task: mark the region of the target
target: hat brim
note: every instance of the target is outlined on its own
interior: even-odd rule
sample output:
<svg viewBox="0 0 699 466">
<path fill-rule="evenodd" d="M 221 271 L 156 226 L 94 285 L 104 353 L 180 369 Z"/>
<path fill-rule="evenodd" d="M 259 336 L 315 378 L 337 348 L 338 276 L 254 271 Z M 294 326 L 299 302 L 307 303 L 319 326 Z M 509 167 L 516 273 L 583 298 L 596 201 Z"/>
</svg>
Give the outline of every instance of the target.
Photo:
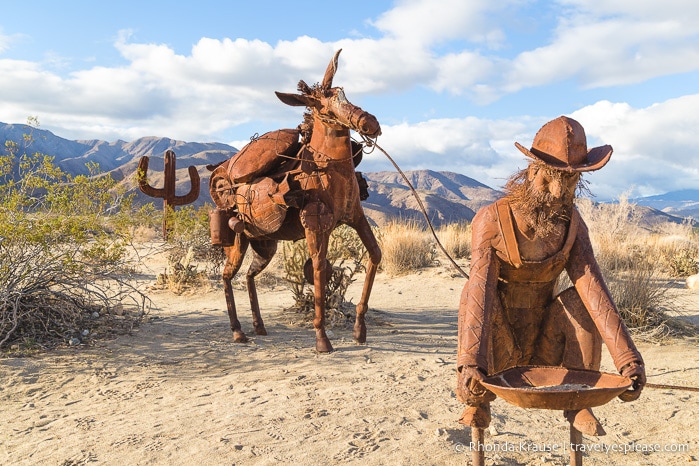
<svg viewBox="0 0 699 466">
<path fill-rule="evenodd" d="M 530 150 L 515 141 L 515 146 L 524 154 L 533 159 L 541 162 L 556 169 L 573 172 L 585 172 L 597 170 L 603 167 L 610 160 L 613 150 L 612 146 L 606 145 L 596 147 L 588 151 L 587 156 L 587 162 L 583 164 L 573 166 L 561 163 L 560 161 L 540 151 L 535 150 Z"/>
</svg>

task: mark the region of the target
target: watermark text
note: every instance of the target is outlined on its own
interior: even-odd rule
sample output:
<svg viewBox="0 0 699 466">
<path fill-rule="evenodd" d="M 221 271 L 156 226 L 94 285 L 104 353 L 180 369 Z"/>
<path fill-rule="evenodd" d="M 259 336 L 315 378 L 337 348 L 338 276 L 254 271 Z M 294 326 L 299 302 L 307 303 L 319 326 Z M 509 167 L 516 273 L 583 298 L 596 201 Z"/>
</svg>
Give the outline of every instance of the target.
<svg viewBox="0 0 699 466">
<path fill-rule="evenodd" d="M 465 452 L 480 451 L 488 453 L 507 452 L 556 453 L 582 452 L 587 453 L 620 453 L 625 455 L 633 453 L 657 453 L 661 452 L 686 453 L 690 451 L 689 444 L 647 444 L 631 442 L 626 443 L 540 443 L 524 441 L 516 442 L 509 442 L 505 441 L 496 443 L 458 443 L 454 446 L 456 453 Z"/>
</svg>

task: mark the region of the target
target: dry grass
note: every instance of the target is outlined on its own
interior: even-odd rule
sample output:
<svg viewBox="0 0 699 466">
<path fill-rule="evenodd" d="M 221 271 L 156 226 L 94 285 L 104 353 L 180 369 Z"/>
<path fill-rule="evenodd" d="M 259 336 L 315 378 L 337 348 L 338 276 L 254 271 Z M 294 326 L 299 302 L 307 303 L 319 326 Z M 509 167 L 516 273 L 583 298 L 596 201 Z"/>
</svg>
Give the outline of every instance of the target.
<svg viewBox="0 0 699 466">
<path fill-rule="evenodd" d="M 390 275 L 401 275 L 433 264 L 436 256 L 435 243 L 430 233 L 413 221 L 405 222 L 394 221 L 386 225 L 379 230 L 379 240 L 382 252 L 382 259 L 381 266 L 383 271 Z"/>
<path fill-rule="evenodd" d="M 471 223 L 463 222 L 447 224 L 439 228 L 437 235 L 443 247 L 450 256 L 455 259 L 462 259 L 469 258 L 471 253 Z"/>
</svg>

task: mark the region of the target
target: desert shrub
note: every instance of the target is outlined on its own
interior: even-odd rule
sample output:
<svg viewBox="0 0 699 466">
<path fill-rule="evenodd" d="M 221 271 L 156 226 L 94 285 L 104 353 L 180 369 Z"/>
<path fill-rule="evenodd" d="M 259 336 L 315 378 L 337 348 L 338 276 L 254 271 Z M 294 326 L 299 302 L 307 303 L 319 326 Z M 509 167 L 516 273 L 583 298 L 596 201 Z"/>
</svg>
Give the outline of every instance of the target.
<svg viewBox="0 0 699 466">
<path fill-rule="evenodd" d="M 606 204 L 596 204 L 588 199 L 579 199 L 577 203 L 578 210 L 586 222 L 598 262 L 603 270 L 627 270 L 632 267 L 637 257 L 641 257 L 649 252 L 646 241 L 647 232 L 640 227 L 640 216 L 635 204 L 629 202 L 627 195 L 622 195 L 616 203 Z"/>
<path fill-rule="evenodd" d="M 688 245 L 685 247 L 680 247 L 672 250 L 662 249 L 664 263 L 667 264 L 667 268 L 672 277 L 687 277 L 699 273 L 699 263 L 696 258 L 699 257 L 699 248 L 695 245 Z"/>
<path fill-rule="evenodd" d="M 458 223 L 453 223 L 445 225 L 439 228 L 437 235 L 447 253 L 455 259 L 462 259 L 470 257 L 471 251 L 471 224 L 467 222 L 462 222 Z"/>
<path fill-rule="evenodd" d="M 689 221 L 686 221 L 680 224 L 674 223 L 667 223 L 660 226 L 657 233 L 654 238 L 654 245 L 658 251 L 658 256 L 664 265 L 668 273 L 673 277 L 684 278 L 699 273 L 699 239 Z"/>
<path fill-rule="evenodd" d="M 668 318 L 665 313 L 669 299 L 668 292 L 669 288 L 661 276 L 661 270 L 656 261 L 646 256 L 636 261 L 633 267 L 623 272 L 608 273 L 606 278 L 608 287 L 620 311 L 622 317 L 629 328 L 645 332 L 664 324 Z"/>
<path fill-rule="evenodd" d="M 210 284 L 210 279 L 220 279 L 221 268 L 225 258 L 222 246 L 213 246 L 210 239 L 209 216 L 210 205 L 196 207 L 191 204 L 174 209 L 170 208 L 167 213 L 168 234 L 165 246 L 167 261 L 166 270 L 157 277 L 157 285 L 179 294 L 192 289 L 208 288 Z"/>
<path fill-rule="evenodd" d="M 356 273 L 361 272 L 364 268 L 363 262 L 367 254 L 366 250 L 355 231 L 346 225 L 340 225 L 331 234 L 328 249 L 327 259 L 333 268 L 327 283 L 325 301 L 326 317 L 331 325 L 346 321 L 350 316 L 351 304 L 346 301 L 345 296 L 348 288 L 353 281 Z M 282 242 L 284 278 L 293 294 L 295 302 L 290 310 L 305 313 L 310 319 L 314 313 L 314 297 L 313 286 L 305 280 L 304 267 L 310 257 L 305 239 L 293 242 L 289 241 Z"/>
<path fill-rule="evenodd" d="M 662 259 L 668 254 L 659 247 L 661 235 L 642 226 L 635 206 L 622 196 L 616 204 L 595 204 L 585 199 L 578 201 L 578 208 L 588 227 L 596 258 L 609 289 L 623 319 L 629 328 L 638 333 L 655 337 L 691 332 L 695 331 L 669 316 L 671 301 L 669 293 L 671 282 L 668 278 L 668 268 L 667 261 Z M 559 288 L 570 286 L 570 281 L 564 278 Z"/>
<path fill-rule="evenodd" d="M 101 174 L 97 164 L 87 164 L 89 175 L 72 176 L 62 171 L 48 155 L 26 152 L 32 141 L 30 133 L 22 143 L 6 142 L 7 154 L 0 157 L 0 348 L 27 346 L 46 347 L 62 343 L 78 344 L 101 333 L 128 330 L 139 322 L 147 306 L 147 298 L 128 283 L 128 272 L 134 268 L 126 252 L 130 242 L 129 232 L 140 213 L 131 206 L 131 198 L 116 188 L 116 182 L 108 175 Z M 119 307 L 119 318 L 110 313 Z M 132 310 L 129 318 L 124 311 L 125 307 Z"/>
<path fill-rule="evenodd" d="M 382 259 L 381 268 L 390 275 L 399 275 L 432 265 L 435 261 L 436 251 L 434 242 L 430 234 L 422 227 L 414 221 L 406 222 L 390 222 L 379 230 L 379 239 L 382 252 Z"/>
</svg>

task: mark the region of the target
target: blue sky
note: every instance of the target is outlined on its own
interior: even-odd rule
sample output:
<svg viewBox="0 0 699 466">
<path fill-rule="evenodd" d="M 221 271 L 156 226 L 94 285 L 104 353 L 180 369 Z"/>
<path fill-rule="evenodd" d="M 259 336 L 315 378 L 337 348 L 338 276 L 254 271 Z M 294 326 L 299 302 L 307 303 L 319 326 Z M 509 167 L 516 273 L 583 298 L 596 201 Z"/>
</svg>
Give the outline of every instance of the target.
<svg viewBox="0 0 699 466">
<path fill-rule="evenodd" d="M 274 91 L 294 92 L 298 79 L 317 83 L 334 51 L 343 48 L 334 84 L 344 87 L 349 100 L 377 116 L 384 131 L 378 142 L 405 170 L 424 168 L 459 172 L 499 189 L 508 175 L 526 165 L 525 157 L 514 147 L 515 140 L 528 147 L 540 125 L 562 114 L 578 119 L 586 129 L 589 147 L 610 143 L 616 150 L 607 167 L 586 176 L 597 199 L 656 194 L 679 189 L 699 188 L 699 152 L 696 148 L 699 116 L 699 3 L 692 0 L 561 0 L 555 1 L 509 0 L 297 1 L 213 2 L 128 1 L 113 2 L 36 0 L 29 3 L 14 2 L 4 5 L 0 23 L 0 122 L 21 123 L 36 115 L 44 128 L 66 139 L 132 140 L 145 136 L 160 136 L 187 141 L 224 142 L 240 147 L 254 134 L 299 124 L 302 109 L 285 106 L 274 96 Z M 392 166 L 377 152 L 364 159 L 363 171 L 392 170 Z"/>
</svg>

